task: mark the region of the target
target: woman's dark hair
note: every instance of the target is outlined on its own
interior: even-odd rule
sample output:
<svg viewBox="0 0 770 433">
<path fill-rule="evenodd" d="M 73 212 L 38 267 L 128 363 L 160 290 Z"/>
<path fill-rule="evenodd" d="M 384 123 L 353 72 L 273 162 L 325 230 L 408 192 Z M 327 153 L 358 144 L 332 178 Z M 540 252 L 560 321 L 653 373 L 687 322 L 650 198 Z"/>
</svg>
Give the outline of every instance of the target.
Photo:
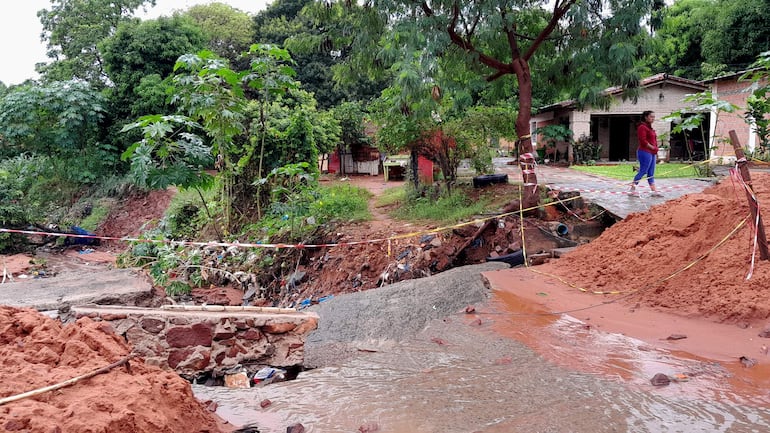
<svg viewBox="0 0 770 433">
<path fill-rule="evenodd" d="M 641 122 L 646 122 L 646 118 L 651 114 L 654 112 L 651 110 L 645 110 L 647 111 L 643 111 L 641 117 Z"/>
</svg>

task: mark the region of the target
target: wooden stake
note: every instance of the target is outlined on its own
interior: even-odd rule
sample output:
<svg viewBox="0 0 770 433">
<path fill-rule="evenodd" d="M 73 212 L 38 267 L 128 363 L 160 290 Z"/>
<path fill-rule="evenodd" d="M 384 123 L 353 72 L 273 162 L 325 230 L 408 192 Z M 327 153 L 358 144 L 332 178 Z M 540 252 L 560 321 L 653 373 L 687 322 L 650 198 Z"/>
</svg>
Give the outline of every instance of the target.
<svg viewBox="0 0 770 433">
<path fill-rule="evenodd" d="M 136 355 L 129 355 L 116 362 L 83 375 L 69 379 L 63 382 L 12 396 L 7 397 L 0 399 L 0 406 L 15 401 L 38 395 L 72 385 L 83 380 L 85 380 L 100 374 L 108 372 L 114 368 L 125 364 L 128 365 L 129 360 Z"/>
<path fill-rule="evenodd" d="M 757 241 L 761 260 L 770 260 L 770 255 L 768 248 L 764 225 L 760 214 L 757 220 L 759 209 L 758 201 L 755 198 L 750 175 L 747 165 L 747 161 L 735 130 L 731 130 L 729 134 L 731 141 L 737 160 L 737 165 L 743 179 L 750 191 L 746 191 L 747 198 L 752 216 L 752 222 L 757 222 Z"/>
</svg>

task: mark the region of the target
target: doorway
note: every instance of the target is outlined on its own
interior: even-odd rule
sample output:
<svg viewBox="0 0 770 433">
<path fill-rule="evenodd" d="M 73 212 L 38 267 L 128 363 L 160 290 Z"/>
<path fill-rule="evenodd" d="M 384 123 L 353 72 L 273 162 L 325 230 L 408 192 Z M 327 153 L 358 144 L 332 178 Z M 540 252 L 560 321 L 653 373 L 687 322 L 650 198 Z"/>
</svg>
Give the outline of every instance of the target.
<svg viewBox="0 0 770 433">
<path fill-rule="evenodd" d="M 618 161 L 629 160 L 629 144 L 630 120 L 627 116 L 609 117 L 609 161 Z"/>
</svg>

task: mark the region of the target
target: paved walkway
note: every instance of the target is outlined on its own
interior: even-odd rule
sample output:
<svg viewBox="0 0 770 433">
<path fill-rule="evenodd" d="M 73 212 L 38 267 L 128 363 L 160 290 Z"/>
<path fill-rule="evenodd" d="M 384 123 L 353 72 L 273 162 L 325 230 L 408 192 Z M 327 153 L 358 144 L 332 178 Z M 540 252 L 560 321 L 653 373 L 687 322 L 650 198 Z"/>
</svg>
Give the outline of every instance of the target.
<svg viewBox="0 0 770 433">
<path fill-rule="evenodd" d="M 650 207 L 687 194 L 700 192 L 715 183 L 720 177 L 715 177 L 703 179 L 681 178 L 669 179 L 656 179 L 657 188 L 665 197 L 652 197 L 646 179 L 642 180 L 637 188 L 640 194 L 639 198 L 629 195 L 630 182 L 635 174 L 629 164 L 629 181 L 624 181 L 582 172 L 568 168 L 538 165 L 537 170 L 538 183 L 547 185 L 551 188 L 562 191 L 577 191 L 587 200 L 602 207 L 611 213 L 623 219 L 631 213 L 648 211 Z M 509 174 L 509 179 L 513 181 L 521 179 L 521 173 L 518 167 L 514 165 L 506 165 L 510 158 L 500 158 L 495 160 L 496 172 Z M 656 168 L 658 173 L 665 172 L 666 168 L 664 164 Z"/>
</svg>

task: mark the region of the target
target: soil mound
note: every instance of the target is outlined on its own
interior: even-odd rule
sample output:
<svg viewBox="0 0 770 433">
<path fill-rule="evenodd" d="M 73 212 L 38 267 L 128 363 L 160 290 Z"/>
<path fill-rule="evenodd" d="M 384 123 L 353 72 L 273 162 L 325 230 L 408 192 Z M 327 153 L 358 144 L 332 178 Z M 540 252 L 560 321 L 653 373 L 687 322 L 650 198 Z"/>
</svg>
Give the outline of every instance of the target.
<svg viewBox="0 0 770 433">
<path fill-rule="evenodd" d="M 608 229 L 591 243 L 580 247 L 565 257 L 542 268 L 590 291 L 623 293 L 622 302 L 658 307 L 678 314 L 704 316 L 718 321 L 742 323 L 770 318 L 770 262 L 757 260 L 752 277 L 746 281 L 751 262 L 753 234 L 751 217 L 731 237 L 731 233 L 750 213 L 743 189 L 726 178 L 720 183 L 697 194 L 691 194 L 651 208 L 649 212 L 632 215 Z M 770 174 L 752 173 L 753 186 L 761 205 L 770 202 Z M 721 246 L 712 249 L 729 235 Z M 694 263 L 702 255 L 708 256 Z"/>
<path fill-rule="evenodd" d="M 140 359 L 132 359 L 128 368 L 122 366 L 70 386 L 0 406 L 0 425 L 5 431 L 50 432 L 220 432 L 213 417 L 193 396 L 190 385 L 177 375 L 143 363 Z M 0 392 L 0 399 L 58 383 L 88 373 L 117 361 L 128 355 L 130 350 L 126 343 L 116 335 L 108 324 L 95 322 L 85 318 L 65 326 L 33 310 L 0 306 Z"/>
</svg>

